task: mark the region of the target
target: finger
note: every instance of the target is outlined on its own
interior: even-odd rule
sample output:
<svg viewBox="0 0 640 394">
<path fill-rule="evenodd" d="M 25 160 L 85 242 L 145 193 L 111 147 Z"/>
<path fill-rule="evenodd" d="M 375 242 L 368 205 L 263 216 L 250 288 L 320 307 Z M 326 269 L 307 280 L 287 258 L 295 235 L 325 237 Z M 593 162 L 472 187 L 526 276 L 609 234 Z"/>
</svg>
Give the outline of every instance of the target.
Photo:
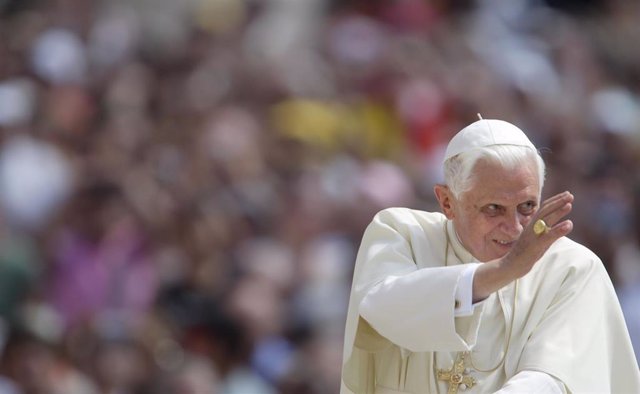
<svg viewBox="0 0 640 394">
<path fill-rule="evenodd" d="M 545 219 L 549 214 L 555 211 L 564 207 L 568 203 L 572 203 L 574 198 L 572 194 L 568 192 L 564 192 L 554 196 L 545 201 L 540 208 L 537 213 L 537 218 Z"/>
<path fill-rule="evenodd" d="M 549 227 L 552 227 L 558 223 L 563 218 L 571 212 L 572 208 L 572 204 L 567 202 L 560 206 L 556 209 L 552 211 L 542 218 Z"/>
<path fill-rule="evenodd" d="M 555 240 L 562 237 L 568 235 L 572 231 L 573 227 L 573 222 L 570 220 L 565 220 L 559 223 L 558 223 L 550 228 L 546 235 L 548 235 Z"/>
<path fill-rule="evenodd" d="M 544 253 L 552 244 L 560 238 L 567 235 L 571 232 L 573 228 L 573 224 L 571 220 L 566 220 L 548 228 L 550 229 L 546 232 L 537 236 L 538 241 L 533 243 L 541 247 Z"/>
<path fill-rule="evenodd" d="M 564 191 L 546 199 L 541 203 L 541 206 L 545 206 L 550 204 L 554 202 L 555 201 L 560 200 L 566 197 L 571 194 L 567 191 Z"/>
<path fill-rule="evenodd" d="M 548 210 L 552 210 L 560 204 L 564 202 L 572 202 L 574 197 L 570 192 L 566 191 L 554 196 L 544 201 L 541 205 L 541 210 L 543 211 Z"/>
<path fill-rule="evenodd" d="M 555 195 L 544 200 L 541 205 L 544 206 L 552 203 L 555 201 L 563 199 L 570 195 L 571 193 L 567 191 L 565 191 Z"/>
</svg>

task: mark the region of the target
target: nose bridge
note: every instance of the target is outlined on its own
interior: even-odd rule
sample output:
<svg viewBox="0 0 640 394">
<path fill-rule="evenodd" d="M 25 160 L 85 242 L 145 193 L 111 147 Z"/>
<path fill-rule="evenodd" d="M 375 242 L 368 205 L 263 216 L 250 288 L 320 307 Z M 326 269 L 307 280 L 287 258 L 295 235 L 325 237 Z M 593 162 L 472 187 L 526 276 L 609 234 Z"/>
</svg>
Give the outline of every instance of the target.
<svg viewBox="0 0 640 394">
<path fill-rule="evenodd" d="M 509 234 L 517 236 L 522 232 L 523 226 L 521 220 L 521 215 L 517 209 L 509 209 L 503 216 L 503 226 L 506 232 Z"/>
</svg>

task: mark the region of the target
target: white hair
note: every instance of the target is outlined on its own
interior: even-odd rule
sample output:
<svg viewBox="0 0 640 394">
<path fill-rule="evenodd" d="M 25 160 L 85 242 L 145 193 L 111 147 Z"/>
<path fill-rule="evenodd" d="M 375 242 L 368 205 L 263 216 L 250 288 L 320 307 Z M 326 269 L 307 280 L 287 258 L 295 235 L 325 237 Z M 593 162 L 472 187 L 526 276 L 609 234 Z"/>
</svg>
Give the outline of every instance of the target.
<svg viewBox="0 0 640 394">
<path fill-rule="evenodd" d="M 542 158 L 538 152 L 528 147 L 512 145 L 493 145 L 491 146 L 475 148 L 452 157 L 446 160 L 443 165 L 445 181 L 455 198 L 458 198 L 473 187 L 473 182 L 472 171 L 478 161 L 482 159 L 490 161 L 508 169 L 513 169 L 520 165 L 526 164 L 530 164 L 532 159 L 536 162 L 538 171 L 540 190 L 541 191 L 544 183 L 546 166 Z"/>
</svg>

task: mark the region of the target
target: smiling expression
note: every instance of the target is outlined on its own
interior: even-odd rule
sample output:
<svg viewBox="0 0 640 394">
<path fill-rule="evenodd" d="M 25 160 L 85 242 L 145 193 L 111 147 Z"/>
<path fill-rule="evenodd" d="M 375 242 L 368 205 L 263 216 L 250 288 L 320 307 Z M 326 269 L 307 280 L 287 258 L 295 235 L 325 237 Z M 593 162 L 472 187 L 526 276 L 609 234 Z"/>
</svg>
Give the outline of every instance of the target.
<svg viewBox="0 0 640 394">
<path fill-rule="evenodd" d="M 436 187 L 436 195 L 446 216 L 452 220 L 458 236 L 464 247 L 478 260 L 484 262 L 502 257 L 510 250 L 538 209 L 540 197 L 540 183 L 535 162 L 529 161 L 512 169 L 505 168 L 499 164 L 486 160 L 480 160 L 473 169 L 474 183 L 470 189 L 460 195 L 458 199 L 453 196 L 449 189 L 444 186 Z"/>
</svg>

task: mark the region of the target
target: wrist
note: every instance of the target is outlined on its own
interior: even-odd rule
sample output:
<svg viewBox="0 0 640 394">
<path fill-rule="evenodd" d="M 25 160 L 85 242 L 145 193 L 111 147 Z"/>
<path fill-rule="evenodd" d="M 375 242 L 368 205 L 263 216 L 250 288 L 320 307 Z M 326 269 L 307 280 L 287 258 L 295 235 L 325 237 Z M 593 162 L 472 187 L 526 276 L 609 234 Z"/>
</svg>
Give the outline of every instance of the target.
<svg viewBox="0 0 640 394">
<path fill-rule="evenodd" d="M 476 270 L 473 281 L 473 303 L 478 302 L 490 296 L 494 292 L 505 286 L 524 275 L 507 262 L 503 258 L 483 263 Z"/>
<path fill-rule="evenodd" d="M 517 264 L 511 256 L 508 254 L 503 257 L 499 259 L 495 260 L 497 265 L 497 269 L 503 274 L 505 279 L 507 282 L 505 285 L 511 282 L 524 276 L 530 271 L 532 267 L 525 265 L 521 264 Z"/>
</svg>

